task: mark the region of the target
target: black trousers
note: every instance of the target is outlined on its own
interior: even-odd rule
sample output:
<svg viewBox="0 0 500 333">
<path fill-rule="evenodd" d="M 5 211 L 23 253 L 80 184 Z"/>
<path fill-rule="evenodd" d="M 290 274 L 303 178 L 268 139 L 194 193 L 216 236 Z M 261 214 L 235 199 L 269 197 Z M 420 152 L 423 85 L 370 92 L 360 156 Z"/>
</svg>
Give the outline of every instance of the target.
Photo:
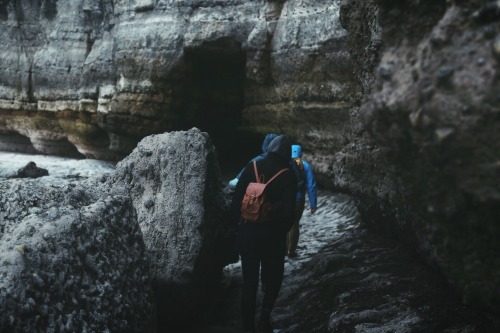
<svg viewBox="0 0 500 333">
<path fill-rule="evenodd" d="M 242 266 L 243 279 L 242 302 L 242 321 L 244 330 L 253 330 L 255 325 L 256 300 L 259 282 L 259 272 L 263 285 L 264 297 L 262 303 L 262 313 L 270 313 L 273 308 L 282 285 L 284 269 L 284 260 L 286 244 L 286 235 L 284 234 L 278 238 L 261 240 L 241 250 L 240 250 Z"/>
</svg>

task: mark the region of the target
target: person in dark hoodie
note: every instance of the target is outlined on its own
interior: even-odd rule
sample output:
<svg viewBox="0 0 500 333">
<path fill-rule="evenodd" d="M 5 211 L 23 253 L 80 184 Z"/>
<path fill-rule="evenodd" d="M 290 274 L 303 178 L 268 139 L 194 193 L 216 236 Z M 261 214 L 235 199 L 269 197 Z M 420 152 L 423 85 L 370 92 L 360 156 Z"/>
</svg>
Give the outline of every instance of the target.
<svg viewBox="0 0 500 333">
<path fill-rule="evenodd" d="M 263 159 L 267 154 L 268 147 L 271 141 L 278 136 L 278 134 L 270 133 L 265 136 L 265 137 L 263 141 L 262 148 L 262 153 L 253 158 L 249 163 L 250 163 L 257 160 Z M 234 187 L 235 187 L 239 180 L 244 169 L 242 169 L 234 179 L 233 179 L 229 182 L 229 186 Z"/>
<path fill-rule="evenodd" d="M 232 209 L 235 219 L 238 223 L 237 247 L 241 257 L 243 279 L 242 302 L 242 322 L 244 332 L 254 332 L 255 325 L 256 300 L 259 281 L 259 273 L 266 278 L 261 313 L 258 328 L 260 332 L 272 332 L 271 313 L 282 285 L 284 269 L 284 261 L 286 249 L 286 236 L 294 221 L 295 207 L 295 201 L 297 186 L 295 174 L 290 168 L 291 150 L 291 143 L 287 136 L 281 135 L 272 140 L 268 147 L 266 156 L 256 162 L 258 174 L 267 181 L 282 169 L 288 169 L 272 181 L 266 188 L 269 201 L 276 207 L 271 211 L 269 221 L 263 222 L 255 222 L 243 221 L 240 214 L 241 202 L 249 182 L 256 182 L 253 162 L 245 167 L 236 186 L 232 203 Z"/>
</svg>

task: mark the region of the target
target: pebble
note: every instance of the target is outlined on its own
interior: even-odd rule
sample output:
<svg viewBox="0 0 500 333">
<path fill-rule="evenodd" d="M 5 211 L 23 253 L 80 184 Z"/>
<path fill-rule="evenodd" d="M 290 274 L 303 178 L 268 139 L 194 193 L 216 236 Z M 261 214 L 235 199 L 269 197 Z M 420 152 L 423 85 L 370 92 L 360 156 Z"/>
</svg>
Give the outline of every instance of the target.
<svg viewBox="0 0 500 333">
<path fill-rule="evenodd" d="M 497 37 L 493 43 L 493 51 L 495 56 L 500 60 L 500 36 L 498 37 Z"/>
<path fill-rule="evenodd" d="M 435 130 L 435 134 L 438 142 L 441 142 L 447 138 L 455 132 L 455 130 L 451 128 L 440 128 Z"/>
<path fill-rule="evenodd" d="M 18 251 L 20 254 L 24 255 L 26 252 L 26 246 L 24 245 L 20 245 L 15 248 L 17 252 Z"/>
</svg>

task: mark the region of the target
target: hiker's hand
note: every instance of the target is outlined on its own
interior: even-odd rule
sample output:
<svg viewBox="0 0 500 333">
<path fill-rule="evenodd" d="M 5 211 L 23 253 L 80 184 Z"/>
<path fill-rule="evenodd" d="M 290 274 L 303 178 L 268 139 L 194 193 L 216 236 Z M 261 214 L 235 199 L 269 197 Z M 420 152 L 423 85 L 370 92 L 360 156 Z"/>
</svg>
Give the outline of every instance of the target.
<svg viewBox="0 0 500 333">
<path fill-rule="evenodd" d="M 316 208 L 311 208 L 310 210 L 311 214 L 314 214 L 316 210 Z"/>
<path fill-rule="evenodd" d="M 229 182 L 229 186 L 234 187 L 236 187 L 237 184 L 239 180 L 240 179 L 236 178 L 234 179 Z"/>
</svg>

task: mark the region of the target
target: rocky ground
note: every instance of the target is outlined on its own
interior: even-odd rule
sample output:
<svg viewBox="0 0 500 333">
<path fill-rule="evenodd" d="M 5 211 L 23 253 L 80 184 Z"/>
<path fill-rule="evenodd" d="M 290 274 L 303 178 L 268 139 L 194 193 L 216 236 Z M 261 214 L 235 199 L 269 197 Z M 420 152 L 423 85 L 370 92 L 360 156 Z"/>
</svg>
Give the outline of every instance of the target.
<svg viewBox="0 0 500 333">
<path fill-rule="evenodd" d="M 361 225 L 356 208 L 349 197 L 320 190 L 318 211 L 313 215 L 306 212 L 303 216 L 298 258 L 286 260 L 283 288 L 274 311 L 275 333 L 332 332 L 367 332 L 371 333 L 394 332 L 446 332 L 451 333 L 494 332 L 491 322 L 480 310 L 466 307 L 437 272 L 422 263 L 413 255 L 389 240 L 381 238 Z M 185 332 L 223 333 L 240 332 L 239 301 L 241 289 L 241 272 L 239 263 L 226 267 L 220 289 L 213 292 L 213 304 L 207 304 L 206 320 L 199 329 L 190 329 Z"/>
</svg>

